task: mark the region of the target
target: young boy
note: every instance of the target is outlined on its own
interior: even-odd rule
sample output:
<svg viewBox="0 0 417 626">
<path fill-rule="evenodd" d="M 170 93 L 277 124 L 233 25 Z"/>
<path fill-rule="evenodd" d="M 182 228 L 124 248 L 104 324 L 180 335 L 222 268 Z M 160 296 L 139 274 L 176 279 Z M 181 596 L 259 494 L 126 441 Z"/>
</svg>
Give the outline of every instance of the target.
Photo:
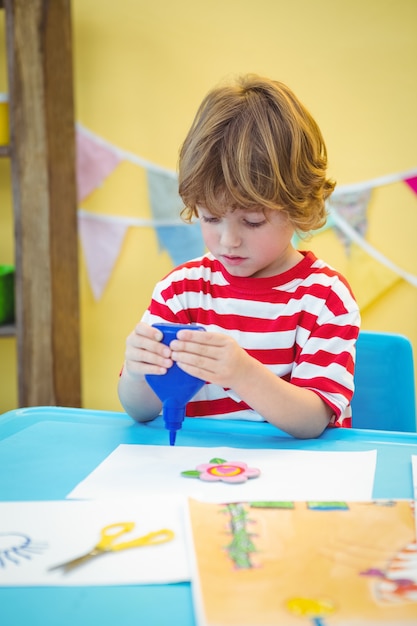
<svg viewBox="0 0 417 626">
<path fill-rule="evenodd" d="M 358 307 L 345 279 L 311 252 L 299 252 L 291 243 L 294 232 L 306 232 L 321 227 L 326 221 L 325 202 L 336 184 L 326 178 L 327 154 L 320 130 L 307 110 L 285 84 L 250 74 L 230 84 L 214 88 L 204 99 L 180 151 L 179 166 L 179 192 L 185 204 L 183 218 L 188 221 L 198 217 L 208 253 L 175 269 L 156 285 L 149 308 L 126 341 L 125 363 L 119 382 L 119 398 L 126 412 L 137 421 L 151 420 L 161 412 L 161 402 L 147 384 L 144 374 L 163 374 L 174 364 L 207 382 L 187 406 L 187 416 L 267 421 L 297 438 L 318 437 L 328 425 L 349 426 L 356 342 L 360 321 Z M 208 332 L 180 331 L 169 347 L 161 343 L 161 333 L 150 325 L 157 322 L 198 323 Z"/>
</svg>

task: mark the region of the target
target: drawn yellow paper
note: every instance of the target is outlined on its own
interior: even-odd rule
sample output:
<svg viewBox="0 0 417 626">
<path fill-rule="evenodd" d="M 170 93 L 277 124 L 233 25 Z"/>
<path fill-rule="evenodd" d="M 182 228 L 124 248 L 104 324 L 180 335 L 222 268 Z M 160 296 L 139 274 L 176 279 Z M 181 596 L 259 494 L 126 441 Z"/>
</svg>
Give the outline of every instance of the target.
<svg viewBox="0 0 417 626">
<path fill-rule="evenodd" d="M 199 626 L 300 626 L 312 624 L 322 626 L 361 624 L 417 625 L 417 555 L 412 502 L 309 503 L 305 502 L 209 504 L 189 499 L 189 508 L 196 563 L 196 607 Z"/>
</svg>

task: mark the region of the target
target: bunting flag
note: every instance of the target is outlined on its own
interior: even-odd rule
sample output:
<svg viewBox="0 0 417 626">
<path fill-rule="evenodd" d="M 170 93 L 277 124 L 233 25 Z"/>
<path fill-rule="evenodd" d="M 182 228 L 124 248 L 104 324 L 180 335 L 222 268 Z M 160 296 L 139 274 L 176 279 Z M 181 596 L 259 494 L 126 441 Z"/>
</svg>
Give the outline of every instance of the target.
<svg viewBox="0 0 417 626">
<path fill-rule="evenodd" d="M 197 222 L 192 224 L 186 224 L 171 226 L 157 226 L 158 239 L 162 248 L 167 250 L 175 266 L 177 266 L 189 260 L 203 255 L 205 251 L 205 247 L 201 232 L 200 226 Z"/>
<path fill-rule="evenodd" d="M 344 219 L 347 224 L 363 238 L 367 230 L 367 208 L 372 192 L 371 188 L 358 191 L 353 191 L 329 197 L 328 206 L 335 211 L 338 215 Z M 347 255 L 349 255 L 352 239 L 340 228 L 334 224 L 334 230 L 344 246 Z"/>
<path fill-rule="evenodd" d="M 148 187 L 152 214 L 156 225 L 156 231 L 160 249 L 166 249 L 175 265 L 179 265 L 188 260 L 203 255 L 205 247 L 200 228 L 198 222 L 192 225 L 180 222 L 176 225 L 168 226 L 162 224 L 174 216 L 180 214 L 183 204 L 178 192 L 178 182 L 177 177 L 164 172 L 147 169 L 147 175 Z"/>
<path fill-rule="evenodd" d="M 81 209 L 78 213 L 78 224 L 81 242 L 85 257 L 87 272 L 92 290 L 94 296 L 96 300 L 100 299 L 113 270 L 114 265 L 118 258 L 120 251 L 129 223 L 122 220 L 104 219 L 104 216 L 97 216 L 83 212 Z"/>
<path fill-rule="evenodd" d="M 417 176 L 415 176 L 413 177 L 404 179 L 405 181 L 408 185 L 414 192 L 416 195 L 417 193 Z"/>
<path fill-rule="evenodd" d="M 204 244 L 198 222 L 191 225 L 181 222 L 180 213 L 183 205 L 178 192 L 178 181 L 176 173 L 114 145 L 77 123 L 76 130 L 77 152 L 77 184 L 79 203 L 103 183 L 121 161 L 128 161 L 146 170 L 150 209 L 153 219 L 133 218 L 92 214 L 79 209 L 79 225 L 81 241 L 85 256 L 88 274 L 94 296 L 97 300 L 101 297 L 119 255 L 128 227 L 150 227 L 156 230 L 160 250 L 166 250 L 175 266 L 204 253 Z M 367 242 L 365 238 L 367 229 L 367 208 L 374 188 L 398 182 L 404 182 L 417 194 L 417 168 L 407 171 L 390 174 L 370 180 L 336 187 L 328 202 L 329 217 L 326 225 L 313 234 L 332 228 L 343 244 L 348 255 L 352 254 L 351 246 L 354 242 L 361 251 L 412 285 L 417 287 L 417 278 L 393 263 Z M 385 287 L 387 279 L 392 281 L 393 277 L 385 275 L 382 279 Z M 299 238 L 295 235 L 292 244 L 297 245 Z M 382 284 L 380 275 L 374 284 Z"/>
<path fill-rule="evenodd" d="M 81 202 L 91 193 L 101 186 L 103 182 L 114 170 L 121 160 L 115 151 L 109 147 L 98 142 L 95 137 L 79 129 L 76 129 L 76 172 L 78 201 Z"/>
<path fill-rule="evenodd" d="M 178 219 L 162 219 L 158 220 L 94 214 L 78 209 L 78 225 L 81 243 L 85 258 L 89 282 L 96 301 L 100 299 L 119 256 L 126 232 L 129 227 L 134 227 L 160 229 L 164 238 L 165 232 L 169 233 L 169 238 L 172 239 L 172 233 L 179 232 L 175 229 L 181 229 L 180 235 L 176 239 L 174 243 L 169 245 L 171 258 L 174 264 L 178 265 L 194 257 L 199 256 L 204 253 L 204 244 L 201 234 L 199 223 L 191 224 L 185 224 Z"/>
</svg>

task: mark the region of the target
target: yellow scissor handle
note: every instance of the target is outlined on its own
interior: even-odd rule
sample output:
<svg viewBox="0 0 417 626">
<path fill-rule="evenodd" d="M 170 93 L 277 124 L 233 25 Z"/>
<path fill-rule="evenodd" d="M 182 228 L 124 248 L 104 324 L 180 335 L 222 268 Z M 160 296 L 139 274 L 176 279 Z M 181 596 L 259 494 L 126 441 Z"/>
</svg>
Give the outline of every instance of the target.
<svg viewBox="0 0 417 626">
<path fill-rule="evenodd" d="M 124 542 L 116 542 L 119 537 L 131 531 L 135 526 L 135 522 L 121 522 L 106 526 L 101 531 L 101 535 L 99 543 L 97 544 L 96 549 L 102 551 L 118 551 L 126 549 L 148 545 L 154 545 L 171 541 L 175 536 L 173 531 L 168 529 L 163 529 L 149 533 L 146 535 Z"/>
</svg>

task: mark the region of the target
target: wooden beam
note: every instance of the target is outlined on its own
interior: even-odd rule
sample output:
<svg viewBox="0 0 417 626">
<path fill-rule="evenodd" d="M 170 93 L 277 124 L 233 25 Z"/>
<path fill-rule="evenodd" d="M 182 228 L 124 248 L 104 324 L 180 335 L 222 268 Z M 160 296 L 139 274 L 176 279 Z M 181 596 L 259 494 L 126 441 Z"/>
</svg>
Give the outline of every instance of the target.
<svg viewBox="0 0 417 626">
<path fill-rule="evenodd" d="M 12 174 L 16 245 L 16 321 L 18 346 L 19 406 L 51 405 L 81 406 L 79 326 L 77 211 L 75 164 L 75 147 L 70 0 L 4 0 L 6 15 L 6 33 L 8 64 Z"/>
</svg>

